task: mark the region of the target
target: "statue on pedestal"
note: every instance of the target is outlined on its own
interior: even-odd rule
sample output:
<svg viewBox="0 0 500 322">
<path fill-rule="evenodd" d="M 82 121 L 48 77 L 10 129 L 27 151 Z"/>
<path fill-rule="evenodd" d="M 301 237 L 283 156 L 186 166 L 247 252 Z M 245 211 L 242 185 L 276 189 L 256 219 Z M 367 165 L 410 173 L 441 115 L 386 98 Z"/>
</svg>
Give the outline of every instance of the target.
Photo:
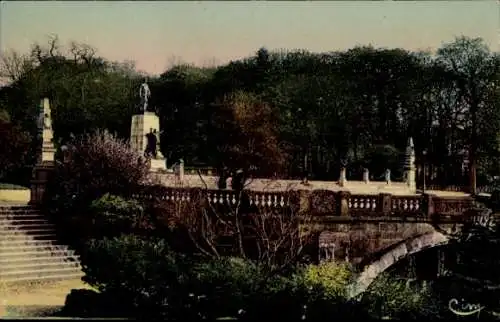
<svg viewBox="0 0 500 322">
<path fill-rule="evenodd" d="M 145 79 L 143 84 L 141 85 L 139 93 L 141 100 L 142 113 L 143 112 L 147 112 L 148 107 L 148 103 L 149 99 L 151 96 L 151 92 L 147 83 L 147 79 Z"/>
<path fill-rule="evenodd" d="M 157 135 L 155 130 L 151 128 L 149 133 L 146 134 L 147 143 L 145 152 L 145 156 L 147 157 L 156 158 L 157 156 L 157 144 L 158 140 Z"/>
</svg>

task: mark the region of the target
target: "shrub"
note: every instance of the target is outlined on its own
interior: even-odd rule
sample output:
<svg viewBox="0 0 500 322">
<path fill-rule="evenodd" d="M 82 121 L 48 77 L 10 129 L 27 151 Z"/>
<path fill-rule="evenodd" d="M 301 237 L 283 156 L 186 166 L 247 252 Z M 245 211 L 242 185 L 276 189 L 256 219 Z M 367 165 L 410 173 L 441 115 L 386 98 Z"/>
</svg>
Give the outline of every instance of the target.
<svg viewBox="0 0 500 322">
<path fill-rule="evenodd" d="M 108 193 L 91 203 L 89 208 L 91 217 L 91 221 L 95 238 L 106 237 L 111 237 L 119 235 L 123 233 L 141 232 L 152 228 L 151 220 L 146 215 L 142 204 L 135 200 L 129 200 Z"/>
<path fill-rule="evenodd" d="M 108 317 L 124 317 L 121 303 L 118 302 L 111 297 L 91 290 L 83 289 L 74 289 L 67 295 L 63 309 L 59 312 L 58 316 L 81 317 L 87 318 L 90 317 L 97 317 L 101 318 Z"/>
<path fill-rule="evenodd" d="M 401 319 L 431 317 L 436 317 L 439 312 L 438 304 L 429 285 L 412 284 L 408 283 L 406 279 L 397 279 L 391 278 L 387 273 L 378 278 L 362 296 L 361 303 L 364 307 L 369 308 L 370 314 L 377 318 Z"/>
<path fill-rule="evenodd" d="M 122 196 L 129 196 L 138 185 L 147 181 L 149 169 L 145 160 L 129 147 L 127 143 L 106 132 L 97 132 L 87 135 L 74 143 L 74 147 L 69 163 L 59 163 L 48 185 L 46 194 L 48 207 L 55 213 L 70 210 L 74 212 L 85 212 L 92 201 L 107 193 Z"/>
<path fill-rule="evenodd" d="M 191 275 L 191 288 L 194 296 L 201 297 L 202 300 L 198 302 L 198 311 L 206 318 L 212 318 L 230 316 L 234 317 L 239 315 L 248 310 L 249 303 L 260 293 L 264 280 L 264 275 L 261 269 L 254 263 L 250 261 L 232 257 L 224 257 L 198 263 L 193 268 Z"/>
<path fill-rule="evenodd" d="M 339 264 L 334 262 L 325 262 L 318 265 L 309 265 L 303 270 L 301 278 L 302 278 L 306 288 L 314 290 L 314 293 L 319 295 L 326 300 L 334 300 L 340 298 L 344 298 L 347 294 L 347 288 L 351 280 L 352 274 L 349 266 L 344 263 Z"/>
<path fill-rule="evenodd" d="M 185 269 L 181 258 L 171 252 L 165 242 L 161 240 L 140 238 L 130 235 L 111 239 L 91 240 L 86 249 L 81 255 L 82 268 L 85 274 L 83 280 L 107 296 L 111 296 L 119 302 L 127 315 L 135 317 L 153 315 L 160 317 L 171 317 L 180 316 L 179 312 L 184 307 L 183 300 L 189 298 L 181 285 L 186 278 Z"/>
<path fill-rule="evenodd" d="M 275 276 L 265 279 L 258 290 L 254 295 L 253 302 L 246 317 L 249 321 L 264 316 L 282 320 L 310 320 L 323 319 L 326 315 L 335 316 L 340 318 L 360 316 L 361 310 L 355 311 L 345 297 L 347 287 L 351 277 L 351 272 L 347 264 L 326 263 L 301 267 L 289 275 L 283 275 Z"/>
<path fill-rule="evenodd" d="M 0 183 L 0 189 L 7 190 L 29 190 L 29 188 L 27 187 L 22 186 L 14 184 L 6 183 Z"/>
<path fill-rule="evenodd" d="M 30 144 L 31 138 L 29 134 L 18 126 L 11 123 L 5 120 L 0 119 L 0 179 L 8 180 L 9 181 L 20 179 L 12 174 L 18 174 L 33 160 L 30 160 Z"/>
</svg>

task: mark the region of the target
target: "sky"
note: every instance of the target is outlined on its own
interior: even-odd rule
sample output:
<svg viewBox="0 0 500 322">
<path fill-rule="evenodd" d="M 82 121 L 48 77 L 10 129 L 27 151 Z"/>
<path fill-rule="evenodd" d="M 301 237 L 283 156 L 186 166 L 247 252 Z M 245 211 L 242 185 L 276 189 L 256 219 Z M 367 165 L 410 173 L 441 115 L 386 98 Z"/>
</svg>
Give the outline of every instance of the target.
<svg viewBox="0 0 500 322">
<path fill-rule="evenodd" d="M 432 50 L 460 35 L 483 38 L 493 51 L 499 51 L 500 2 L 491 0 L 464 1 L 294 1 L 290 2 L 280 1 L 271 2 L 261 1 L 135 1 L 131 2 L 123 1 L 1 1 L 0 6 L 0 49 L 4 51 L 12 49 L 26 54 L 33 42 L 46 43 L 49 35 L 56 34 L 64 46 L 71 41 L 89 44 L 97 49 L 97 54 L 113 61 L 134 60 L 139 70 L 154 74 L 162 73 L 170 64 L 180 61 L 200 65 L 215 63 L 219 64 L 251 55 L 263 46 L 269 49 L 305 49 L 317 52 L 348 49 L 358 45 L 372 45 L 376 47 L 399 47 L 411 50 Z"/>
</svg>

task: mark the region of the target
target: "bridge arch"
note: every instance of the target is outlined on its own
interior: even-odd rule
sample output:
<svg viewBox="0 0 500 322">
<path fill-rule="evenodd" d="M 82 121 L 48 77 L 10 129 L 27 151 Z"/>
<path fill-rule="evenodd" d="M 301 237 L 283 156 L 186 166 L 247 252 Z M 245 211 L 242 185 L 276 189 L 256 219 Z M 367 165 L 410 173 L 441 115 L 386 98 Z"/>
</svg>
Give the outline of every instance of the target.
<svg viewBox="0 0 500 322">
<path fill-rule="evenodd" d="M 363 270 L 351 286 L 349 292 L 352 299 L 366 290 L 376 278 L 380 274 L 400 260 L 407 256 L 417 253 L 421 251 L 435 247 L 444 245 L 449 242 L 449 238 L 440 232 L 434 231 L 408 240 L 401 243 L 372 262 L 363 268 Z"/>
</svg>

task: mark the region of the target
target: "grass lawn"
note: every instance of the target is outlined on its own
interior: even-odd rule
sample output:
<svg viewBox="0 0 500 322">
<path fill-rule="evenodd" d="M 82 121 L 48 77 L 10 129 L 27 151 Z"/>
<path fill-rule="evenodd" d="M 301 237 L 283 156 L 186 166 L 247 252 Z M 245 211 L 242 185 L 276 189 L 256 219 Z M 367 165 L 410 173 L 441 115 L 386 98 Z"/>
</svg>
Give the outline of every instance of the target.
<svg viewBox="0 0 500 322">
<path fill-rule="evenodd" d="M 72 280 L 51 282 L 25 283 L 13 285 L 0 285 L 0 318 L 4 317 L 40 317 L 52 315 L 61 309 L 64 305 L 66 297 L 72 289 L 93 289 L 78 279 Z"/>
</svg>

